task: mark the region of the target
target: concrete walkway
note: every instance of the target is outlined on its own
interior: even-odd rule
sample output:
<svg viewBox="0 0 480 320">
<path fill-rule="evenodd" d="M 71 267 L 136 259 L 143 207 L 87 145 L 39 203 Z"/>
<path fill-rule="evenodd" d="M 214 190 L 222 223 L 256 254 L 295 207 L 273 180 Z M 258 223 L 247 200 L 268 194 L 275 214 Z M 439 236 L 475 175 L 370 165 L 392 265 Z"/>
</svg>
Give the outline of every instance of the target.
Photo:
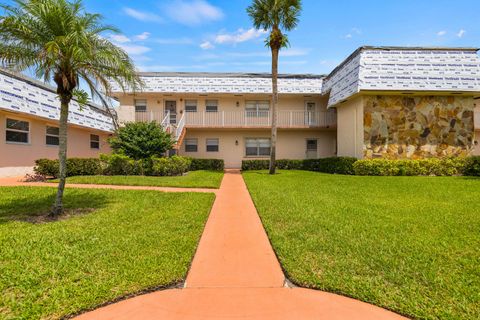
<svg viewBox="0 0 480 320">
<path fill-rule="evenodd" d="M 86 184 L 75 184 L 67 183 L 65 187 L 70 188 L 95 189 L 106 189 L 129 190 L 150 190 L 168 192 L 191 192 L 212 193 L 216 193 L 219 189 L 199 188 L 190 188 L 168 187 L 144 186 L 115 185 Z M 8 178 L 0 178 L 0 186 L 15 186 L 38 187 L 56 187 L 59 185 L 56 183 L 40 182 L 22 182 L 23 177 L 10 177 Z"/>
<path fill-rule="evenodd" d="M 81 320 L 100 319 L 140 319 L 144 320 L 155 319 L 302 319 L 405 319 L 393 313 L 366 303 L 329 293 L 301 288 L 289 288 L 284 285 L 285 279 L 280 266 L 272 249 L 242 177 L 239 172 L 227 172 L 224 177 L 186 280 L 185 288 L 165 290 L 139 296 L 100 308 L 76 318 Z"/>
</svg>

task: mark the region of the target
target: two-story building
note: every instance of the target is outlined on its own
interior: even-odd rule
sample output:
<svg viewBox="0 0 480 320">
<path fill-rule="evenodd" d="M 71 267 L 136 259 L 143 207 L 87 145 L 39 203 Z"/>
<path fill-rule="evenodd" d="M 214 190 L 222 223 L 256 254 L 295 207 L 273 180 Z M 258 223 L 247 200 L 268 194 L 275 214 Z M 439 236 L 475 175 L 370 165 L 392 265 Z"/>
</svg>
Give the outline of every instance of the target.
<svg viewBox="0 0 480 320">
<path fill-rule="evenodd" d="M 327 76 L 291 74 L 278 76 L 279 96 L 277 158 L 297 159 L 333 156 L 408 158 L 463 156 L 480 153 L 476 141 L 480 139 L 480 109 L 474 114 L 475 100 L 480 94 L 480 61 L 475 48 L 412 48 L 390 47 L 360 47 Z M 118 112 L 120 122 L 139 121 L 158 121 L 177 138 L 178 153 L 186 156 L 224 159 L 226 167 L 239 167 L 244 159 L 268 158 L 270 150 L 271 108 L 271 76 L 267 74 L 207 73 L 139 73 L 146 85 L 141 92 L 121 92 L 118 87 L 112 95 L 121 102 Z"/>
</svg>

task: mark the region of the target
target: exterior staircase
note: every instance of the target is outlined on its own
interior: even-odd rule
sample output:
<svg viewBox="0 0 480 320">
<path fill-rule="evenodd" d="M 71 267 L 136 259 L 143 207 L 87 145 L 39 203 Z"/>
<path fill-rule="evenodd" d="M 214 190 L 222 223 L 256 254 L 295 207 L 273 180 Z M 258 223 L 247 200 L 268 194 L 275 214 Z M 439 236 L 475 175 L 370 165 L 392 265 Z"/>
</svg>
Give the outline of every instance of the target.
<svg viewBox="0 0 480 320">
<path fill-rule="evenodd" d="M 174 150 L 176 154 L 180 148 L 182 144 L 186 134 L 185 121 L 185 115 L 184 113 L 176 125 L 171 123 L 170 122 L 170 112 L 168 111 L 165 115 L 164 119 L 161 123 L 161 125 L 165 131 L 166 132 L 171 134 L 175 141 L 174 145 L 173 146 L 173 150 Z"/>
</svg>

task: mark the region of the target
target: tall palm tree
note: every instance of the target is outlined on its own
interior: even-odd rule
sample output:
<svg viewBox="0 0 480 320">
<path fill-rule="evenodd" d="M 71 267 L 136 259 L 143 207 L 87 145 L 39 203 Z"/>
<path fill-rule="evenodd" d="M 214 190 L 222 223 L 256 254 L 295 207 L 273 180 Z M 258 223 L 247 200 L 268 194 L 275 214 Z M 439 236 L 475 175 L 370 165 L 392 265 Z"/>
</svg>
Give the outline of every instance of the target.
<svg viewBox="0 0 480 320">
<path fill-rule="evenodd" d="M 269 171 L 270 174 L 275 174 L 275 170 L 277 131 L 277 120 L 278 90 L 277 81 L 278 83 L 278 59 L 280 49 L 289 46 L 288 36 L 281 31 L 289 31 L 297 26 L 301 9 L 301 0 L 253 0 L 253 3 L 247 8 L 247 12 L 253 22 L 255 28 L 271 32 L 266 40 L 266 46 L 270 47 L 272 56 L 272 116 L 271 145 Z"/>
<path fill-rule="evenodd" d="M 89 87 L 92 97 L 98 97 L 104 102 L 103 93 L 109 92 L 111 86 L 109 80 L 116 82 L 124 89 L 128 87 L 135 89 L 141 84 L 132 61 L 126 53 L 101 35 L 106 32 L 118 33 L 116 28 L 103 24 L 101 15 L 86 13 L 81 0 L 14 0 L 14 5 L 1 5 L 5 12 L 0 17 L 0 60 L 2 64 L 17 71 L 34 70 L 37 76 L 47 82 L 53 81 L 56 85 L 56 91 L 61 105 L 59 127 L 59 184 L 51 215 L 56 217 L 63 212 L 63 195 L 66 177 L 67 133 L 69 106 L 72 99 L 76 98 L 79 102 L 87 103 L 88 93 L 78 88 L 81 80 Z"/>
</svg>

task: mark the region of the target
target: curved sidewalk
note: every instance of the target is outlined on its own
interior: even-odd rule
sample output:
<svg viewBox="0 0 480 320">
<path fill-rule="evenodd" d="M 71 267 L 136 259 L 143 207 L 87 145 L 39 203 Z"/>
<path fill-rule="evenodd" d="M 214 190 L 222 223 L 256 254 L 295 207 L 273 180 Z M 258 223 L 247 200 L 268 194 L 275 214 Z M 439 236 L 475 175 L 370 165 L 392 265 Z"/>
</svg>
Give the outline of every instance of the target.
<svg viewBox="0 0 480 320">
<path fill-rule="evenodd" d="M 185 288 L 165 290 L 139 296 L 106 306 L 79 316 L 77 319 L 87 320 L 92 319 L 143 319 L 307 319 L 405 319 L 399 315 L 363 302 L 333 294 L 301 288 L 289 288 L 285 286 L 285 278 L 268 239 L 240 172 L 227 172 L 224 177 L 186 280 Z"/>
</svg>

